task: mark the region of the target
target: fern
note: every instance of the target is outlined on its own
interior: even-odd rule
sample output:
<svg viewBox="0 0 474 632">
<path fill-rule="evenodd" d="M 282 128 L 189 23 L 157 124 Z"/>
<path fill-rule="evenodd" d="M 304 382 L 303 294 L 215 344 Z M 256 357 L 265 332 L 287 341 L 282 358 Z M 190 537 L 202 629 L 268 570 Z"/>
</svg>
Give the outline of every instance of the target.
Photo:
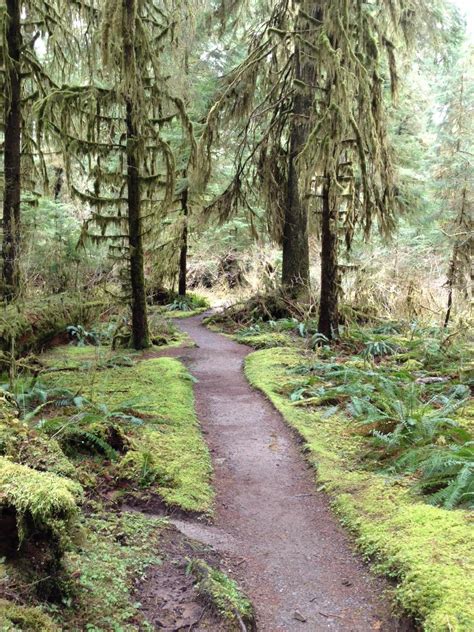
<svg viewBox="0 0 474 632">
<path fill-rule="evenodd" d="M 423 493 L 427 494 L 429 503 L 443 506 L 450 509 L 458 505 L 465 505 L 469 507 L 474 507 L 474 441 L 468 441 L 460 446 L 443 446 L 435 447 L 421 459 L 418 465 L 420 476 L 419 488 Z"/>
<path fill-rule="evenodd" d="M 74 443 L 92 448 L 95 451 L 102 454 L 111 461 L 117 460 L 118 454 L 107 442 L 107 441 L 98 435 L 85 429 L 76 428 L 71 431 L 70 429 L 62 440 L 62 443 L 66 441 L 68 445 Z"/>
<path fill-rule="evenodd" d="M 395 354 L 399 350 L 398 346 L 387 342 L 382 340 L 378 341 L 371 341 L 366 343 L 364 351 L 362 353 L 362 357 L 372 360 L 378 358 L 387 356 Z"/>
</svg>

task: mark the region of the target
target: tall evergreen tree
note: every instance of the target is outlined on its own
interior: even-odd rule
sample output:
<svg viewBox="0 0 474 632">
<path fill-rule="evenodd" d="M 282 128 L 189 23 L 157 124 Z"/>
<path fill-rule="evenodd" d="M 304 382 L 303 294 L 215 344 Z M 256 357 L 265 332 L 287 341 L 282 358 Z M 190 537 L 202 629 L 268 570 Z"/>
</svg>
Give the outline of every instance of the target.
<svg viewBox="0 0 474 632">
<path fill-rule="evenodd" d="M 7 0 L 5 5 L 0 11 L 0 29 L 3 37 L 0 43 L 1 61 L 0 71 L 3 102 L 3 169 L 4 173 L 2 265 L 3 278 L 2 295 L 8 303 L 18 295 L 20 287 L 20 276 L 19 265 L 21 238 L 21 203 L 23 191 L 31 193 L 36 181 L 48 181 L 43 157 L 36 144 L 34 126 L 32 122 L 32 106 L 37 98 L 44 96 L 67 76 L 71 70 L 69 53 L 79 44 L 73 34 L 71 26 L 77 16 L 75 5 L 64 0 Z M 37 43 L 41 43 L 44 54 L 38 55 Z"/>
<path fill-rule="evenodd" d="M 94 13 L 84 14 L 84 20 L 92 20 L 92 32 L 100 33 L 102 66 L 98 68 L 94 61 L 98 56 L 95 46 L 97 38 L 85 39 L 91 49 L 87 66 L 90 76 L 89 82 L 61 88 L 43 101 L 39 116 L 62 145 L 70 178 L 73 161 L 76 172 L 85 174 L 85 187 L 79 187 L 71 182 L 72 192 L 93 209 L 83 235 L 95 241 L 108 240 L 112 252 L 124 271 L 124 285 L 131 308 L 132 320 L 132 344 L 138 350 L 150 345 L 147 317 L 145 278 L 145 241 L 156 242 L 161 219 L 166 216 L 175 201 L 176 167 L 173 152 L 163 133 L 163 128 L 175 119 L 180 121 L 193 148 L 192 127 L 181 99 L 170 92 L 164 59 L 168 56 L 177 14 L 155 0 L 108 0 L 104 3 L 96 3 Z"/>
<path fill-rule="evenodd" d="M 447 275 L 448 302 L 444 325 L 448 326 L 452 308 L 454 291 L 458 290 L 468 302 L 472 302 L 473 280 L 472 257 L 473 251 L 474 177 L 474 79 L 473 67 L 474 59 L 474 47 L 466 45 L 453 69 L 447 86 L 444 119 L 441 126 L 440 135 L 438 180 L 440 185 L 444 209 L 443 215 L 447 218 L 447 233 L 451 242 L 452 252 Z"/>
<path fill-rule="evenodd" d="M 3 296 L 6 301 L 10 301 L 17 295 L 19 287 L 18 259 L 20 240 L 21 157 L 21 57 L 22 42 L 21 21 L 21 0 L 7 0 L 6 9 L 2 19 L 6 21 L 6 34 L 3 44 L 3 64 L 5 68 L 4 93 L 4 182 L 3 209 L 3 242 L 2 247 L 3 269 Z"/>
<path fill-rule="evenodd" d="M 356 228 L 360 228 L 368 235 L 375 219 L 382 234 L 388 234 L 393 228 L 397 205 L 395 181 L 385 123 L 384 87 L 387 80 L 396 92 L 395 48 L 408 40 L 417 18 L 412 3 L 383 0 L 368 4 L 347 0 L 329 2 L 287 1 L 274 4 L 270 14 L 253 33 L 248 56 L 231 74 L 222 95 L 209 113 L 207 141 L 211 139 L 219 121 L 238 118 L 243 122 L 235 176 L 227 189 L 215 204 L 218 211 L 227 215 L 243 204 L 252 206 L 256 189 L 266 205 L 271 233 L 283 243 L 283 284 L 297 295 L 309 280 L 306 209 L 310 210 L 310 223 L 316 226 L 322 238 L 321 293 L 319 324 L 321 332 L 330 338 L 338 331 L 339 276 L 338 259 L 339 241 L 343 238 L 349 247 Z"/>
</svg>

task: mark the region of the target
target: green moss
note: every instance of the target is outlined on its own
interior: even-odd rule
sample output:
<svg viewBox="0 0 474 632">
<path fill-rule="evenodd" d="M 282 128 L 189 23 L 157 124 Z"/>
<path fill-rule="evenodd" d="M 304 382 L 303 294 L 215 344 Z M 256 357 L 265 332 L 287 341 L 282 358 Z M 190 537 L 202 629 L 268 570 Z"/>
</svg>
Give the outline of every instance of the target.
<svg viewBox="0 0 474 632">
<path fill-rule="evenodd" d="M 75 475 L 75 469 L 70 460 L 66 457 L 59 444 L 55 439 L 45 438 L 30 430 L 26 439 L 19 445 L 15 455 L 15 460 L 36 470 L 48 472 L 60 476 L 73 478 Z"/>
<path fill-rule="evenodd" d="M 290 335 L 283 333 L 276 332 L 270 333 L 264 332 L 266 333 L 259 333 L 251 335 L 244 335 L 236 334 L 233 338 L 238 342 L 252 347 L 255 349 L 263 349 L 277 347 L 286 347 L 292 343 L 292 339 Z"/>
<path fill-rule="evenodd" d="M 246 364 L 246 374 L 252 385 L 262 390 L 304 439 L 308 450 L 308 457 L 318 471 L 318 484 L 323 484 L 334 500 L 334 505 L 342 520 L 354 533 L 361 550 L 375 561 L 377 569 L 397 579 L 397 595 L 401 605 L 406 611 L 421 621 L 426 632 L 470 632 L 474 627 L 474 555 L 472 545 L 473 531 L 469 513 L 461 510 L 451 511 L 426 505 L 413 496 L 401 481 L 363 470 L 361 464 L 363 441 L 350 433 L 349 421 L 342 416 L 335 415 L 325 419 L 323 413 L 294 406 L 282 392 L 288 385 L 289 379 L 287 368 L 301 364 L 301 354 L 290 348 L 262 350 L 248 356 Z M 292 375 L 293 386 L 299 379 Z"/>
<path fill-rule="evenodd" d="M 131 367 L 109 369 L 105 371 L 61 372 L 51 374 L 45 377 L 50 385 L 60 386 L 79 391 L 90 401 L 105 404 L 110 411 L 120 407 L 129 408 L 143 417 L 143 423 L 125 429 L 130 439 L 130 449 L 118 464 L 119 473 L 143 485 L 152 484 L 154 489 L 169 504 L 191 511 L 210 511 L 214 494 L 210 485 L 211 465 L 208 449 L 203 439 L 194 409 L 194 400 L 191 377 L 186 369 L 178 360 L 171 358 L 158 358 L 139 362 Z"/>
<path fill-rule="evenodd" d="M 178 319 L 189 318 L 201 314 L 205 312 L 210 308 L 206 307 L 202 307 L 194 309 L 185 311 L 176 310 L 174 311 L 167 311 L 165 308 L 161 313 L 162 317 L 172 319 Z"/>
<path fill-rule="evenodd" d="M 77 583 L 70 607 L 60 612 L 61 628 L 73 631 L 86 630 L 127 630 L 148 629 L 140 611 L 140 606 L 133 594 L 136 585 L 144 576 L 147 566 L 158 563 L 159 536 L 165 524 L 163 520 L 147 517 L 140 514 L 124 513 L 120 515 L 96 513 L 84 519 L 83 529 L 85 533 L 84 543 L 78 551 L 69 553 L 65 563 L 66 569 L 70 575 L 77 578 Z"/>
<path fill-rule="evenodd" d="M 204 561 L 195 559 L 190 562 L 189 567 L 189 571 L 198 579 L 197 588 L 200 593 L 217 611 L 220 615 L 229 621 L 237 624 L 239 619 L 248 625 L 254 626 L 254 614 L 252 605 L 250 601 L 240 590 L 236 582 L 228 577 L 226 574 L 210 566 Z"/>
<path fill-rule="evenodd" d="M 49 534 L 59 542 L 65 543 L 68 539 L 72 522 L 77 516 L 77 503 L 81 496 L 82 490 L 79 484 L 68 479 L 62 478 L 48 472 L 38 472 L 26 466 L 14 463 L 0 456 L 0 507 L 7 510 L 14 509 L 16 516 L 20 543 L 28 535 L 29 529 L 33 528 Z"/>
<path fill-rule="evenodd" d="M 0 600 L 0 630 L 3 632 L 59 632 L 59 627 L 54 623 L 52 619 L 38 608 L 30 607 L 14 604 L 5 600 Z"/>
</svg>

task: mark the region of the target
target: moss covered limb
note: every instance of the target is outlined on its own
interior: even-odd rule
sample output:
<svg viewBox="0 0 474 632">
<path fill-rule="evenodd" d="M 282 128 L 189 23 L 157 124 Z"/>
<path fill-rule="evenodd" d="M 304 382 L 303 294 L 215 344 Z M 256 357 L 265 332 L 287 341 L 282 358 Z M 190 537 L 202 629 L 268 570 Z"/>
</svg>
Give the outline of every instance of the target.
<svg viewBox="0 0 474 632">
<path fill-rule="evenodd" d="M 470 632 L 474 627 L 474 555 L 472 545 L 473 531 L 470 513 L 463 510 L 450 511 L 423 503 L 397 478 L 364 470 L 361 461 L 365 441 L 351 432 L 350 422 L 342 413 L 324 418 L 324 412 L 293 406 L 286 394 L 290 381 L 292 389 L 297 386 L 298 377 L 287 373 L 287 368 L 301 364 L 301 354 L 294 349 L 263 349 L 247 357 L 246 373 L 251 384 L 263 391 L 290 424 L 305 440 L 310 460 L 317 469 L 318 484 L 323 484 L 334 500 L 334 505 L 342 520 L 354 533 L 363 552 L 373 560 L 377 569 L 397 580 L 397 596 L 402 607 L 422 623 L 425 632 Z"/>
<path fill-rule="evenodd" d="M 70 325 L 83 324 L 87 325 L 98 316 L 105 305 L 104 301 L 99 300 L 85 301 L 80 294 L 64 294 L 58 295 L 27 302 L 19 302 L 3 308 L 0 312 L 0 352 L 20 356 L 32 351 L 37 351 L 48 345 L 56 336 L 66 331 L 66 327 Z"/>
</svg>

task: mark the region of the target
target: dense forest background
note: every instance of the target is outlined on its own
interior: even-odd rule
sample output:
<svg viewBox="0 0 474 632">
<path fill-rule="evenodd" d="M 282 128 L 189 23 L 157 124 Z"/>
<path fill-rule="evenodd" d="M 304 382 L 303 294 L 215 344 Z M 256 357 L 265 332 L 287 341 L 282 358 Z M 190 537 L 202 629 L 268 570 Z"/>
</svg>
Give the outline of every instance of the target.
<svg viewBox="0 0 474 632">
<path fill-rule="evenodd" d="M 364 46 L 386 47 L 366 54 L 364 76 L 377 72 L 377 85 L 351 87 L 345 95 L 334 92 L 332 99 L 341 121 L 321 102 L 313 120 L 293 138 L 288 107 L 310 108 L 314 95 L 306 95 L 289 63 L 295 43 L 289 30 L 298 6 L 234 3 L 220 7 L 204 1 L 163 9 L 152 7 L 144 28 L 137 26 L 128 43 L 120 25 L 120 10 L 107 2 L 102 10 L 87 3 L 38 3 L 9 2 L 3 9 L 3 295 L 5 300 L 102 287 L 127 297 L 144 272 L 149 293 L 165 287 L 184 295 L 188 286 L 208 289 L 225 301 L 231 301 L 229 289 L 244 295 L 272 290 L 296 276 L 318 302 L 320 289 L 320 259 L 324 194 L 320 170 L 335 168 L 327 162 L 330 151 L 339 151 L 344 116 L 360 124 L 373 117 L 367 129 L 360 129 L 370 182 L 364 183 L 364 168 L 351 148 L 338 158 L 332 220 L 340 265 L 329 276 L 337 277 L 343 303 L 384 316 L 430 319 L 439 324 L 446 316 L 448 297 L 456 318 L 462 317 L 472 295 L 469 258 L 472 200 L 472 45 L 457 7 L 440 1 L 404 19 L 402 2 L 397 24 L 385 20 L 383 7 L 366 5 L 373 22 L 359 28 L 373 28 Z M 286 184 L 294 177 L 287 170 L 288 151 L 295 153 L 295 167 L 309 230 L 302 243 L 289 243 L 285 227 Z M 284 249 L 309 262 L 311 283 L 305 270 L 296 269 Z M 133 160 L 139 161 L 135 186 L 126 174 Z M 366 109 L 374 90 L 379 90 L 377 112 Z M 343 59 L 333 72 L 358 73 Z M 326 76 L 335 60 L 330 54 L 319 71 Z M 317 72 L 309 62 L 297 72 Z M 132 215 L 136 213 L 141 226 L 137 234 Z M 144 312 L 144 297 L 133 298 Z M 16 11 L 19 22 L 5 20 Z M 296 106 L 289 101 L 302 90 Z M 325 287 L 323 297 L 335 289 Z"/>
</svg>

